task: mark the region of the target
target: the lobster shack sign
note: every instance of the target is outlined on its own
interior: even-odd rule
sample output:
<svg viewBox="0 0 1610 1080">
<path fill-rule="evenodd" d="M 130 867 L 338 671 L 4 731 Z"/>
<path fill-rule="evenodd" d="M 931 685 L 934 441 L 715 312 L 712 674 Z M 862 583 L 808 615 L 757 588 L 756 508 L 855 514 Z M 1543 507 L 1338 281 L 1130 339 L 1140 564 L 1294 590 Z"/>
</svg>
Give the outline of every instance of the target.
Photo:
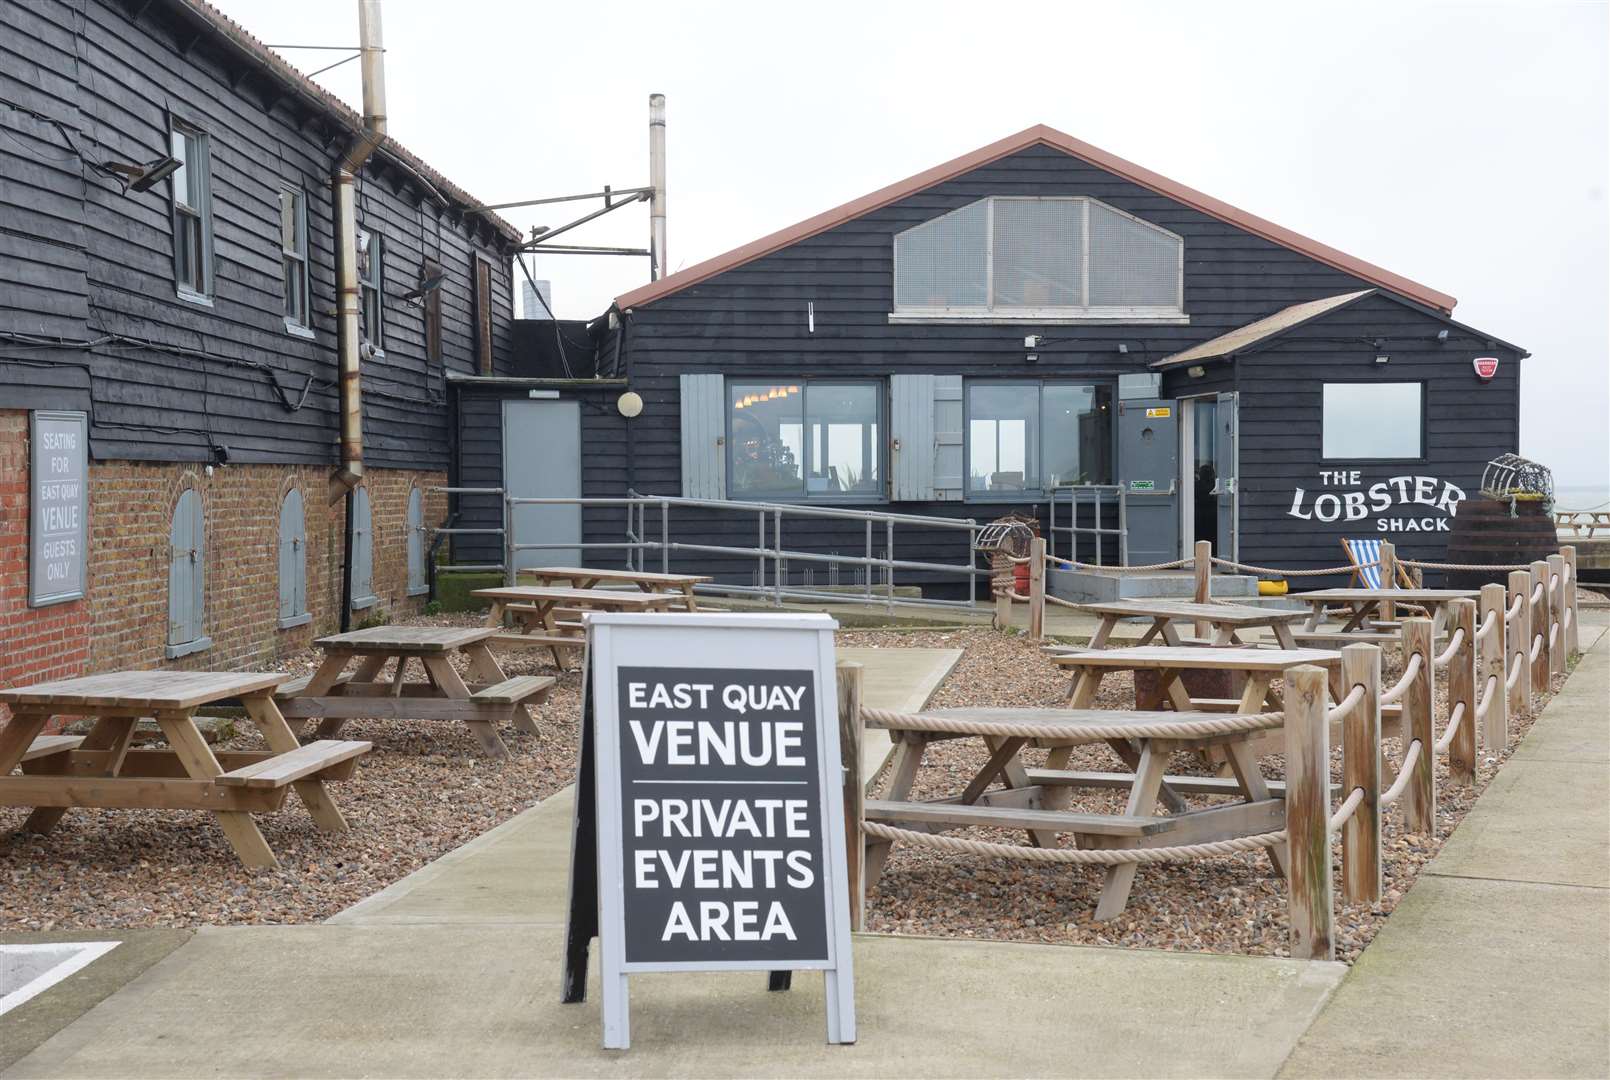
<svg viewBox="0 0 1610 1080">
<path fill-rule="evenodd" d="M 1287 515 L 1302 520 L 1323 523 L 1369 523 L 1360 527 L 1383 534 L 1449 531 L 1458 503 L 1467 497 L 1461 488 L 1437 477 L 1425 475 L 1398 475 L 1371 482 L 1364 479 L 1362 470 L 1320 470 L 1314 491 L 1296 486 Z"/>
</svg>

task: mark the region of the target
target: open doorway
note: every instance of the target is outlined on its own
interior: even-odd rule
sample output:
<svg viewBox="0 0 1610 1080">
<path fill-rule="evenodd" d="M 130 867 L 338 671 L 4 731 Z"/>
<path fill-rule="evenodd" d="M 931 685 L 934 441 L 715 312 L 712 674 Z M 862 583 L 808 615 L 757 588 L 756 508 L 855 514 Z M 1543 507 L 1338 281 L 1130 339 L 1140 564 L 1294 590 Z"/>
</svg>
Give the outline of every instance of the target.
<svg viewBox="0 0 1610 1080">
<path fill-rule="evenodd" d="M 1237 401 L 1234 392 L 1183 400 L 1181 404 L 1180 459 L 1180 487 L 1185 496 L 1181 501 L 1181 534 L 1188 548 L 1193 541 L 1211 541 L 1216 555 L 1237 558 Z"/>
</svg>

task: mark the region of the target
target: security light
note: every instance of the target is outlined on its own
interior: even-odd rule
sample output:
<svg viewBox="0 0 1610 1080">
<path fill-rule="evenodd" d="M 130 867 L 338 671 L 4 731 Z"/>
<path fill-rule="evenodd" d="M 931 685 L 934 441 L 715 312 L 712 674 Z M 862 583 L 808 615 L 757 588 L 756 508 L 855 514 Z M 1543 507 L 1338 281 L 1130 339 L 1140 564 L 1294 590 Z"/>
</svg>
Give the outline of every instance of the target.
<svg viewBox="0 0 1610 1080">
<path fill-rule="evenodd" d="M 409 302 L 419 303 L 426 294 L 440 288 L 445 278 L 445 271 L 438 271 L 430 275 L 423 277 L 417 287 L 403 294 L 402 299 Z"/>
<path fill-rule="evenodd" d="M 1024 336 L 1024 347 L 1030 349 L 1038 348 L 1042 340 L 1042 335 L 1033 334 Z"/>
<path fill-rule="evenodd" d="M 1446 343 L 1449 337 L 1449 333 L 1448 329 L 1444 328 L 1437 332 L 1436 339 L 1439 343 Z"/>
<path fill-rule="evenodd" d="M 182 164 L 180 160 L 171 156 L 164 155 L 143 164 L 134 164 L 116 161 L 104 162 L 103 169 L 127 178 L 126 182 L 128 190 L 136 192 L 144 192 L 179 169 Z"/>
<path fill-rule="evenodd" d="M 1389 363 L 1390 357 L 1388 354 L 1383 353 L 1375 355 L 1375 364 L 1384 364 Z"/>
</svg>

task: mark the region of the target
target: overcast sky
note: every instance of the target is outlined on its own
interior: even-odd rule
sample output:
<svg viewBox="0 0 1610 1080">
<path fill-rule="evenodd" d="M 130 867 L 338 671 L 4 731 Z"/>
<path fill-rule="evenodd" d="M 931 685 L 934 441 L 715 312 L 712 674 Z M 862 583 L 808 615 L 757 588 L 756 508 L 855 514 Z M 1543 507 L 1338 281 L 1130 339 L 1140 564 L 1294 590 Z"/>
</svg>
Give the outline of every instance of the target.
<svg viewBox="0 0 1610 1080">
<path fill-rule="evenodd" d="M 647 94 L 668 95 L 668 245 L 671 268 L 686 266 L 1031 125 L 1043 122 L 1249 211 L 1458 297 L 1455 318 L 1531 350 L 1523 382 L 1522 452 L 1553 467 L 1560 486 L 1610 487 L 1610 213 L 1610 102 L 1606 3 L 1059 3 L 1047 5 L 817 0 L 809 4 L 385 0 L 390 133 L 480 199 L 496 202 L 647 184 Z M 357 41 L 355 0 L 213 0 L 269 44 L 348 44 Z M 594 318 L 617 293 L 647 280 L 646 259 L 546 255 L 537 265 L 561 317 Z M 633 206 L 573 232 L 576 243 L 646 246 L 647 205 Z M 560 226 L 584 203 L 508 212 L 514 224 Z M 319 77 L 331 90 L 358 102 L 355 63 Z M 286 50 L 288 59 L 311 72 L 332 54 Z"/>
</svg>

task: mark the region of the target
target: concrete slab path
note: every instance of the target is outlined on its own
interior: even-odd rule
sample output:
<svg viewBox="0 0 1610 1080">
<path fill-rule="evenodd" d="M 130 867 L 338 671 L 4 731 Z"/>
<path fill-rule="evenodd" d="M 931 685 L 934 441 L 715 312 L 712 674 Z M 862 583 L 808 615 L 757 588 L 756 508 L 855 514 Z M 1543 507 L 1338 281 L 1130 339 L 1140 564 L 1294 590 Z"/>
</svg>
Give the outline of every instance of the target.
<svg viewBox="0 0 1610 1080">
<path fill-rule="evenodd" d="M 1583 618 L 1584 657 L 1517 750 L 1401 902 L 1282 1069 L 1284 1077 L 1610 1077 L 1610 634 Z"/>
</svg>

